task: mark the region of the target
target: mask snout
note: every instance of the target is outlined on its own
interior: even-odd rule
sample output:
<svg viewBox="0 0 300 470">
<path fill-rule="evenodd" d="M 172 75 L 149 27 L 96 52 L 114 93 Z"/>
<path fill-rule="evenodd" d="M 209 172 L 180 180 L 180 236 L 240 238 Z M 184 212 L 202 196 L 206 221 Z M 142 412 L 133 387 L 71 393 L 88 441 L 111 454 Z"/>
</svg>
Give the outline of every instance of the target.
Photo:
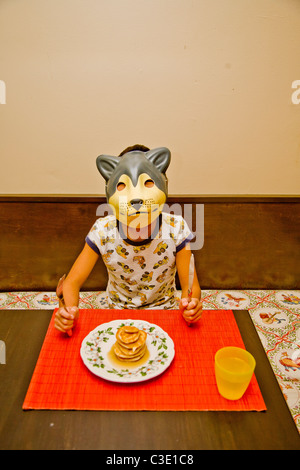
<svg viewBox="0 0 300 470">
<path fill-rule="evenodd" d="M 130 202 L 131 206 L 133 206 L 136 211 L 140 211 L 139 210 L 144 203 L 144 201 L 142 199 L 138 198 L 134 199 L 133 198 Z"/>
</svg>

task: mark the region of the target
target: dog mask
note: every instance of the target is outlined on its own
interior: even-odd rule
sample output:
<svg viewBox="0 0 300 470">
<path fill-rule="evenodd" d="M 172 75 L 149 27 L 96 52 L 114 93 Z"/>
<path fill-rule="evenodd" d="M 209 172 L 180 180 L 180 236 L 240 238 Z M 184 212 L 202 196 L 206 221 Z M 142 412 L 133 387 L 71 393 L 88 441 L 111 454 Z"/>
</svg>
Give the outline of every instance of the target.
<svg viewBox="0 0 300 470">
<path fill-rule="evenodd" d="M 119 221 L 128 226 L 135 227 L 145 227 L 149 225 L 158 217 L 162 210 L 167 197 L 167 178 L 165 173 L 169 165 L 171 156 L 170 151 L 166 148 L 162 147 L 144 152 L 137 150 L 126 153 L 121 157 L 117 157 L 105 155 L 101 155 L 96 159 L 97 168 L 106 181 L 106 195 L 108 203 L 112 206 L 116 217 Z"/>
</svg>

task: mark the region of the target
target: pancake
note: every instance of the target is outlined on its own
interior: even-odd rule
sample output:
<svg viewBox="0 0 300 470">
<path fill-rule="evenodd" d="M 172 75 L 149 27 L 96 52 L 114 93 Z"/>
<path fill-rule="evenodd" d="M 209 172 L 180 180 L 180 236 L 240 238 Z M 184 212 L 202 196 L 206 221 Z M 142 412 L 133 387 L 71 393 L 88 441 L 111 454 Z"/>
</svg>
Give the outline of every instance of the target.
<svg viewBox="0 0 300 470">
<path fill-rule="evenodd" d="M 147 349 L 146 344 L 143 345 L 139 351 L 130 355 L 126 354 L 123 353 L 118 344 L 119 343 L 115 343 L 113 347 L 114 352 L 118 359 L 122 361 L 137 361 L 141 359 L 144 355 Z"/>
<path fill-rule="evenodd" d="M 131 349 L 125 348 L 119 343 L 115 343 L 117 346 L 120 353 L 127 357 L 133 357 L 137 355 L 142 349 L 145 345 L 145 343 L 137 348 Z"/>
<path fill-rule="evenodd" d="M 135 350 L 137 349 L 145 343 L 147 336 L 147 334 L 143 331 L 139 331 L 139 335 L 137 340 L 136 341 L 129 343 L 127 343 L 123 342 L 117 335 L 117 341 L 120 345 L 126 349 L 131 350 Z"/>
<path fill-rule="evenodd" d="M 120 343 L 129 344 L 136 342 L 139 338 L 140 334 L 140 330 L 138 328 L 130 326 L 125 326 L 123 327 L 122 327 L 118 330 L 116 335 L 117 339 Z"/>
<path fill-rule="evenodd" d="M 123 326 L 117 331 L 116 336 L 116 342 L 113 346 L 114 353 L 119 360 L 125 362 L 129 361 L 130 362 L 139 361 L 143 357 L 147 350 L 146 342 L 147 336 L 146 332 L 137 328 L 133 326 Z"/>
</svg>

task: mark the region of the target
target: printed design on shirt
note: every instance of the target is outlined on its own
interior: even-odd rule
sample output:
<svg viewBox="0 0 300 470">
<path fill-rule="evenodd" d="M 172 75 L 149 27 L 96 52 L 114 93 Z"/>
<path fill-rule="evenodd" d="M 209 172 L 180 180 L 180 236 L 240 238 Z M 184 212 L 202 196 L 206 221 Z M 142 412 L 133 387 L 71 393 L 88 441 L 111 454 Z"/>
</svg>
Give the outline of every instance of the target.
<svg viewBox="0 0 300 470">
<path fill-rule="evenodd" d="M 156 252 L 159 256 L 160 255 L 165 252 L 168 247 L 167 243 L 165 241 L 161 241 L 160 244 L 159 242 L 153 253 L 155 254 Z"/>
<path fill-rule="evenodd" d="M 164 258 L 160 260 L 156 263 L 154 264 L 153 269 L 156 269 L 165 264 L 167 264 L 169 259 L 168 256 L 164 256 Z"/>
<path fill-rule="evenodd" d="M 125 276 L 121 275 L 120 274 L 120 278 L 125 281 L 125 282 L 131 286 L 133 286 L 137 284 L 137 281 L 135 280 L 129 279 L 131 278 L 126 278 Z"/>
<path fill-rule="evenodd" d="M 121 300 L 117 292 L 115 291 L 109 291 L 110 296 L 110 300 L 114 303 L 122 302 L 121 301 Z"/>
<path fill-rule="evenodd" d="M 133 259 L 133 261 L 138 263 L 138 264 L 143 270 L 146 266 L 145 260 L 144 256 L 134 256 Z"/>
<path fill-rule="evenodd" d="M 147 270 L 145 273 L 143 273 L 142 277 L 140 279 L 141 281 L 146 282 L 151 282 L 152 280 L 153 275 L 153 271 L 150 272 L 150 274 Z"/>
<path fill-rule="evenodd" d="M 167 215 L 166 217 L 166 221 L 170 226 L 175 228 L 175 224 L 177 224 L 177 221 L 174 216 Z"/>
<path fill-rule="evenodd" d="M 158 281 L 160 283 L 164 282 L 166 279 L 167 274 L 168 270 L 168 269 L 169 268 L 165 269 L 164 270 L 156 279 L 156 281 Z"/>
<path fill-rule="evenodd" d="M 118 265 L 122 267 L 122 268 L 125 273 L 133 273 L 134 271 L 133 269 L 121 262 L 117 262 Z"/>
<path fill-rule="evenodd" d="M 137 294 L 141 300 L 142 304 L 145 304 L 147 301 L 147 295 L 146 297 L 145 293 L 139 292 Z"/>
<path fill-rule="evenodd" d="M 125 259 L 127 259 L 127 257 L 129 254 L 129 252 L 125 250 L 127 249 L 121 246 L 123 245 L 118 245 L 116 248 L 116 252 Z"/>
<path fill-rule="evenodd" d="M 154 289 L 155 285 L 146 285 L 140 284 L 137 289 L 140 291 L 142 290 L 146 290 L 146 291 Z"/>
<path fill-rule="evenodd" d="M 175 290 L 176 289 L 172 286 L 173 287 L 168 287 L 166 291 L 166 295 L 170 297 L 172 296 Z"/>
<path fill-rule="evenodd" d="M 114 238 L 109 236 L 106 237 L 102 236 L 104 237 L 100 237 L 100 240 L 101 246 L 104 246 L 109 243 L 114 243 L 115 241 L 115 239 Z"/>
<path fill-rule="evenodd" d="M 102 257 L 104 261 L 105 264 L 107 265 L 112 254 L 113 252 L 114 254 L 114 250 L 108 250 L 104 255 L 103 253 Z"/>
<path fill-rule="evenodd" d="M 125 283 L 121 283 L 120 282 L 119 287 L 124 290 L 129 294 L 133 292 L 133 290 Z"/>
<path fill-rule="evenodd" d="M 150 244 L 146 244 L 148 245 L 135 246 L 133 247 L 133 251 L 136 253 L 138 253 L 147 249 L 148 247 L 149 249 Z"/>
<path fill-rule="evenodd" d="M 117 269 L 113 266 L 109 264 L 106 264 L 107 269 L 111 272 L 115 272 L 116 270 Z"/>
<path fill-rule="evenodd" d="M 107 230 L 111 230 L 116 228 L 117 227 L 117 223 L 116 219 L 112 220 L 108 220 L 108 221 L 104 226 Z"/>
</svg>

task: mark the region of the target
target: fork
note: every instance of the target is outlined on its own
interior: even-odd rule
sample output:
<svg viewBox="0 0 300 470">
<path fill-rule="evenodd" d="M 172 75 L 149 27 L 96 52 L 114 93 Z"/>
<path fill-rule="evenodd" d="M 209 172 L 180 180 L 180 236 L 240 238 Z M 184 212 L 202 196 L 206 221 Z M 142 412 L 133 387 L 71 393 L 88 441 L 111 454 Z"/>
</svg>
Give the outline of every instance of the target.
<svg viewBox="0 0 300 470">
<path fill-rule="evenodd" d="M 59 280 L 56 290 L 56 295 L 62 304 L 63 308 L 67 311 L 68 311 L 64 300 L 63 293 L 63 283 L 66 276 L 65 273 Z M 72 329 L 71 329 L 67 331 L 68 336 L 71 337 L 72 335 Z"/>
</svg>

